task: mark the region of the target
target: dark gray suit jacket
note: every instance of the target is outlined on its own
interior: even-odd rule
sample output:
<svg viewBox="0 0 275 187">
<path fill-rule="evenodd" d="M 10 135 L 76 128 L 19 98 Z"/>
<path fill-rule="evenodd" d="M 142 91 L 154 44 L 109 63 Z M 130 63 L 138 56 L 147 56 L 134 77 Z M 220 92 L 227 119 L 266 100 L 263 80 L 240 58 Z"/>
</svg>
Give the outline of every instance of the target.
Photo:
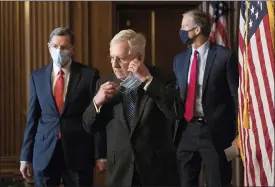
<svg viewBox="0 0 275 187">
<path fill-rule="evenodd" d="M 124 119 L 122 98 L 121 94 L 118 94 L 102 106 L 100 114 L 97 114 L 93 102 L 86 110 L 83 117 L 85 129 L 89 132 L 96 132 L 106 130 L 107 136 L 107 158 L 108 162 L 107 181 L 108 186 L 127 187 L 131 186 L 134 164 L 135 163 L 140 173 L 142 184 L 146 186 L 173 186 L 179 184 L 176 162 L 177 162 L 176 153 L 176 149 L 173 142 L 172 129 L 171 131 L 172 120 L 180 119 L 183 113 L 179 103 L 179 93 L 176 89 L 176 78 L 173 72 L 169 73 L 159 68 L 154 67 L 149 69 L 154 78 L 145 92 L 142 85 L 139 89 L 135 114 L 132 124 L 135 128 L 131 133 Z M 115 78 L 109 80 L 117 82 Z"/>
</svg>

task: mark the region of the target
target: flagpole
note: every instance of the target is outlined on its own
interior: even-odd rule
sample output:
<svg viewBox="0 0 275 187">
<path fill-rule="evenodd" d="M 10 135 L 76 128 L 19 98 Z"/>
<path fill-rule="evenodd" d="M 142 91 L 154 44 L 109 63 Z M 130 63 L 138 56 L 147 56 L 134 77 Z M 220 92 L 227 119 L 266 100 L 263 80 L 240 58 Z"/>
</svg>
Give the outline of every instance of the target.
<svg viewBox="0 0 275 187">
<path fill-rule="evenodd" d="M 266 2 L 269 16 L 270 27 L 271 37 L 272 35 L 271 39 L 272 38 L 273 49 L 275 49 L 275 2 L 274 2 L 270 0 Z"/>
<path fill-rule="evenodd" d="M 249 4 L 249 0 L 246 0 L 246 4 L 245 19 L 245 54 L 245 64 L 244 71 L 245 77 L 244 81 L 245 85 L 244 92 L 244 101 L 243 118 L 243 127 L 245 128 L 249 128 L 249 109 L 248 111 L 249 105 L 248 107 L 249 103 L 248 88 L 249 81 L 248 80 L 248 60 L 248 37 L 249 27 L 248 23 L 249 18 L 248 16 Z"/>
</svg>

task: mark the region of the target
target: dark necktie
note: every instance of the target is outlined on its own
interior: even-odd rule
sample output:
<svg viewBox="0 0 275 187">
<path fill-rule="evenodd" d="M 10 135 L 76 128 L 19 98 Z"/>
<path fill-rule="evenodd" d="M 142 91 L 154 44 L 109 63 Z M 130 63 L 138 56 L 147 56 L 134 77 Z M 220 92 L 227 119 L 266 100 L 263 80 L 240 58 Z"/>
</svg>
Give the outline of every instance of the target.
<svg viewBox="0 0 275 187">
<path fill-rule="evenodd" d="M 195 101 L 196 91 L 197 73 L 197 57 L 198 53 L 196 49 L 194 52 L 193 62 L 192 60 L 192 62 L 190 72 L 190 77 L 188 86 L 187 97 L 185 105 L 185 112 L 184 116 L 187 122 L 189 122 L 194 116 L 194 109 Z"/>
<path fill-rule="evenodd" d="M 125 93 L 123 96 L 123 104 L 125 119 L 131 130 L 132 130 L 132 126 L 131 126 L 134 115 L 135 110 L 136 98 L 136 91 L 132 91 L 128 93 Z"/>
</svg>

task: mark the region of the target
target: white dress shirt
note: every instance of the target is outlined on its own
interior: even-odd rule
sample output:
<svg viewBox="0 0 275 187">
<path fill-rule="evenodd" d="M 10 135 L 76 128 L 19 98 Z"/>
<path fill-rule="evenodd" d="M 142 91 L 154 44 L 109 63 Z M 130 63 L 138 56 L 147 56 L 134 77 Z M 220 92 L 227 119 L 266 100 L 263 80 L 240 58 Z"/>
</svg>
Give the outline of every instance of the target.
<svg viewBox="0 0 275 187">
<path fill-rule="evenodd" d="M 189 85 L 190 76 L 190 72 L 194 55 L 194 51 L 197 50 L 198 54 L 197 59 L 197 82 L 196 89 L 195 108 L 194 115 L 198 117 L 203 117 L 204 115 L 202 105 L 202 90 L 203 80 L 205 69 L 210 43 L 211 42 L 207 41 L 201 46 L 197 49 L 195 49 L 193 45 L 192 46 L 192 54 L 190 59 L 190 63 L 188 77 L 188 83 Z"/>
<path fill-rule="evenodd" d="M 62 67 L 62 71 L 64 72 L 63 77 L 64 75 L 64 92 L 63 90 L 64 95 L 63 98 L 65 103 L 65 100 L 68 87 L 69 80 L 70 76 L 70 70 L 72 61 L 70 59 L 70 61 L 66 66 Z M 53 62 L 52 76 L 51 74 L 52 92 L 54 97 L 54 90 L 56 82 L 59 76 L 58 73 L 60 69 L 60 67 L 59 67 L 54 63 Z"/>
</svg>

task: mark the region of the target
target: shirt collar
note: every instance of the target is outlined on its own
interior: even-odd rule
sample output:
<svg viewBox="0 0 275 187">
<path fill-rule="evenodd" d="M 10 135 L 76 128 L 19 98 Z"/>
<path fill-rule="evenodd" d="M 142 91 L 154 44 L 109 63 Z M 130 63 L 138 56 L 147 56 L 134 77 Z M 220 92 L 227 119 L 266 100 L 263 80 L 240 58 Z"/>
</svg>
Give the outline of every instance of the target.
<svg viewBox="0 0 275 187">
<path fill-rule="evenodd" d="M 63 68 L 62 66 L 62 70 L 66 76 L 70 71 L 70 69 L 72 61 L 71 59 Z M 53 64 L 53 69 L 54 75 L 57 75 L 60 69 L 60 67 L 58 67 L 54 62 Z"/>
<path fill-rule="evenodd" d="M 209 49 L 210 45 L 210 41 L 208 39 L 204 44 L 197 49 L 194 48 L 192 44 L 192 55 L 193 55 L 195 50 L 197 50 L 200 55 L 204 55 L 205 52 Z"/>
</svg>

